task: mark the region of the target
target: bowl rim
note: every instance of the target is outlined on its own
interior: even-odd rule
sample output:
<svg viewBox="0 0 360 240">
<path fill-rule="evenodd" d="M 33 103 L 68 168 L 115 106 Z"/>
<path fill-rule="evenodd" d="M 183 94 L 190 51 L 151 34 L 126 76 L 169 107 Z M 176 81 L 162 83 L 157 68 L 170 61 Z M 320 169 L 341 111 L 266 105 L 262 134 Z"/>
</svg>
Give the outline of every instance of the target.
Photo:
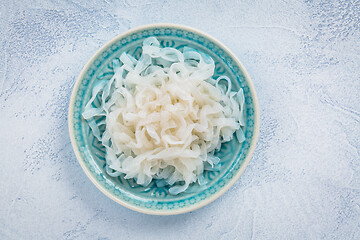
<svg viewBox="0 0 360 240">
<path fill-rule="evenodd" d="M 78 77 L 77 78 L 71 94 L 68 113 L 68 125 L 71 144 L 76 157 L 80 165 L 87 176 L 91 181 L 101 192 L 114 201 L 125 207 L 138 212 L 153 215 L 173 215 L 180 214 L 196 210 L 214 201 L 227 191 L 240 177 L 246 168 L 252 157 L 258 139 L 259 131 L 259 109 L 257 97 L 252 81 L 244 66 L 232 51 L 221 42 L 210 35 L 202 31 L 195 28 L 178 24 L 166 23 L 156 23 L 154 24 L 148 24 L 132 28 L 118 35 L 109 41 L 95 52 L 82 69 Z M 161 28 L 170 28 L 186 30 L 207 38 L 219 46 L 232 58 L 244 75 L 253 99 L 254 115 L 254 130 L 252 140 L 247 154 L 242 165 L 238 171 L 227 184 L 218 191 L 209 197 L 197 203 L 177 209 L 169 210 L 163 210 L 147 209 L 136 206 L 117 198 L 108 191 L 102 186 L 98 182 L 90 173 L 89 169 L 86 166 L 77 146 L 73 126 L 73 117 L 75 102 L 75 98 L 82 80 L 86 72 L 94 61 L 98 57 L 113 44 L 119 40 L 133 33 L 158 27 Z"/>
</svg>

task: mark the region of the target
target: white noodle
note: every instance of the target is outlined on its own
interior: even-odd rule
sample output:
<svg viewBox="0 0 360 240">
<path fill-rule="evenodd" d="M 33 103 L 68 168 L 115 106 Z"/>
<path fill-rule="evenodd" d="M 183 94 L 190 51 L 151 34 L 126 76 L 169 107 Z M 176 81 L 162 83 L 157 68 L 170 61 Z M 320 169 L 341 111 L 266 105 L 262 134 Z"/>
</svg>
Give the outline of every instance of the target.
<svg viewBox="0 0 360 240">
<path fill-rule="evenodd" d="M 213 59 L 207 55 L 189 47 L 184 47 L 182 52 L 173 48 L 161 48 L 157 38 L 151 37 L 144 40 L 142 54 L 139 60 L 126 53 L 113 61 L 114 75 L 109 81 L 101 81 L 94 86 L 91 99 L 87 104 L 82 116 L 87 120 L 94 135 L 106 147 L 106 171 L 111 176 L 116 177 L 124 172 L 126 178 L 134 178 L 138 184 L 146 186 L 155 178 L 157 186 L 170 186 L 169 190 L 170 194 L 177 194 L 186 190 L 189 185 L 197 181 L 201 185 L 208 183 L 203 176 L 203 170 L 220 170 L 220 159 L 214 156 L 214 152 L 219 150 L 222 143 L 232 140 L 235 131 L 239 142 L 245 141 L 245 137 L 242 128 L 245 124 L 244 115 L 244 97 L 242 88 L 237 92 L 231 91 L 231 81 L 226 75 L 213 80 L 215 65 Z M 94 99 L 101 94 L 101 106 L 93 107 Z M 105 133 L 101 134 L 98 127 L 106 123 Z M 101 116 L 105 116 L 106 121 L 94 121 Z"/>
</svg>

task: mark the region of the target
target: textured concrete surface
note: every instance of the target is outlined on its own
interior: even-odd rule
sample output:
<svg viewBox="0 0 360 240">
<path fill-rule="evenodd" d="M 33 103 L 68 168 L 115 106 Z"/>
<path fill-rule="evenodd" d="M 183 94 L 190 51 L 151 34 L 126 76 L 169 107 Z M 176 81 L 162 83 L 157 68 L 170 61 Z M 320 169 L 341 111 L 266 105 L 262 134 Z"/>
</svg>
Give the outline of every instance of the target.
<svg viewBox="0 0 360 240">
<path fill-rule="evenodd" d="M 0 5 L 0 205 L 0 239 L 239 239 L 360 239 L 360 14 L 360 0 L 326 1 L 253 0 L 243 1 L 117 1 L 13 1 L 1 0 Z M 104 196 L 85 176 L 72 151 L 67 128 L 67 107 L 74 82 L 82 67 L 99 47 L 117 35 L 133 27 L 154 22 L 167 22 L 184 24 L 204 30 L 226 44 L 241 60 L 250 73 L 257 91 L 261 110 L 260 138 L 253 159 L 243 175 L 229 191 L 215 202 L 199 210 L 183 215 L 164 217 L 149 216 L 128 210 Z"/>
</svg>

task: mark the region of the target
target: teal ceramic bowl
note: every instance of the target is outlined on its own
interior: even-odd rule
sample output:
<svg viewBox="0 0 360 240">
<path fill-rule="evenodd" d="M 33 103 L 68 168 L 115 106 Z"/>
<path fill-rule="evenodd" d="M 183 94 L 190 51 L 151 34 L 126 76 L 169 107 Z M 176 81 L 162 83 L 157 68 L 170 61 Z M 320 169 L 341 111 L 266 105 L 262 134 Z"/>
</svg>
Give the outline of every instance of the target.
<svg viewBox="0 0 360 240">
<path fill-rule="evenodd" d="M 226 191 L 241 175 L 250 160 L 255 147 L 258 135 L 259 117 L 258 103 L 253 85 L 244 67 L 231 51 L 212 37 L 198 30 L 183 26 L 168 24 L 158 24 L 139 27 L 123 33 L 98 50 L 96 54 L 90 59 L 80 74 L 74 87 L 70 102 L 68 119 L 71 142 L 78 161 L 88 177 L 105 195 L 124 206 L 143 213 L 158 215 L 170 215 L 183 213 L 197 209 L 213 201 Z M 168 46 L 180 49 L 187 45 L 210 55 L 215 60 L 215 76 L 226 75 L 232 79 L 233 90 L 237 90 L 241 87 L 244 91 L 246 110 L 246 120 L 245 133 L 246 139 L 241 145 L 234 139 L 230 142 L 223 145 L 218 155 L 221 159 L 221 172 L 205 172 L 205 176 L 209 182 L 207 188 L 200 190 L 195 185 L 191 185 L 188 192 L 174 196 L 169 194 L 167 187 L 158 188 L 153 183 L 147 187 L 139 186 L 131 179 L 124 179 L 122 175 L 116 178 L 107 175 L 105 168 L 105 150 L 93 135 L 85 121 L 81 116 L 85 106 L 91 96 L 92 88 L 95 82 L 105 78 L 111 78 L 112 72 L 111 64 L 113 59 L 121 55 L 124 51 L 139 57 L 143 40 L 150 36 L 157 36 L 162 46 Z"/>
</svg>

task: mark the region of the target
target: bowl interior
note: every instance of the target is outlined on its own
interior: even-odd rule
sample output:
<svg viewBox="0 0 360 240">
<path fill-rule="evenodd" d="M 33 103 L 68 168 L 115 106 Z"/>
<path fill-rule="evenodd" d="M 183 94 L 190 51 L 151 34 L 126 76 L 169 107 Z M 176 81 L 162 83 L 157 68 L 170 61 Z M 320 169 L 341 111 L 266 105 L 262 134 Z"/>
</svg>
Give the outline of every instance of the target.
<svg viewBox="0 0 360 240">
<path fill-rule="evenodd" d="M 133 209 L 152 213 L 157 212 L 164 212 L 175 209 L 185 209 L 192 205 L 198 205 L 207 200 L 227 186 L 246 164 L 246 160 L 251 154 L 250 147 L 254 142 L 256 114 L 257 109 L 254 103 L 254 94 L 245 73 L 242 68 L 221 45 L 204 35 L 189 29 L 185 29 L 178 27 L 154 26 L 136 30 L 115 39 L 103 47 L 88 63 L 80 76 L 74 90 L 72 104 L 69 117 L 72 124 L 69 129 L 73 134 L 76 143 L 74 147 L 80 162 L 91 180 L 104 192 L 116 201 Z M 176 196 L 169 194 L 168 187 L 157 187 L 153 181 L 148 187 L 139 186 L 133 179 L 124 179 L 123 175 L 115 178 L 108 175 L 105 170 L 105 149 L 93 135 L 85 120 L 81 116 L 85 106 L 91 97 L 92 88 L 97 81 L 110 79 L 113 75 L 112 60 L 119 57 L 124 51 L 138 58 L 141 53 L 142 41 L 149 36 L 156 36 L 162 47 L 173 47 L 181 51 L 184 46 L 188 46 L 209 54 L 215 60 L 215 71 L 214 78 L 221 75 L 227 75 L 232 81 L 232 90 L 238 91 L 240 87 L 244 89 L 245 101 L 245 110 L 246 121 L 245 132 L 246 140 L 240 145 L 235 138 L 222 146 L 221 150 L 217 154 L 221 160 L 221 171 L 204 171 L 204 177 L 209 181 L 206 189 L 202 188 L 197 184 L 192 184 L 187 191 Z M 101 104 L 98 99 L 95 104 Z"/>
</svg>

